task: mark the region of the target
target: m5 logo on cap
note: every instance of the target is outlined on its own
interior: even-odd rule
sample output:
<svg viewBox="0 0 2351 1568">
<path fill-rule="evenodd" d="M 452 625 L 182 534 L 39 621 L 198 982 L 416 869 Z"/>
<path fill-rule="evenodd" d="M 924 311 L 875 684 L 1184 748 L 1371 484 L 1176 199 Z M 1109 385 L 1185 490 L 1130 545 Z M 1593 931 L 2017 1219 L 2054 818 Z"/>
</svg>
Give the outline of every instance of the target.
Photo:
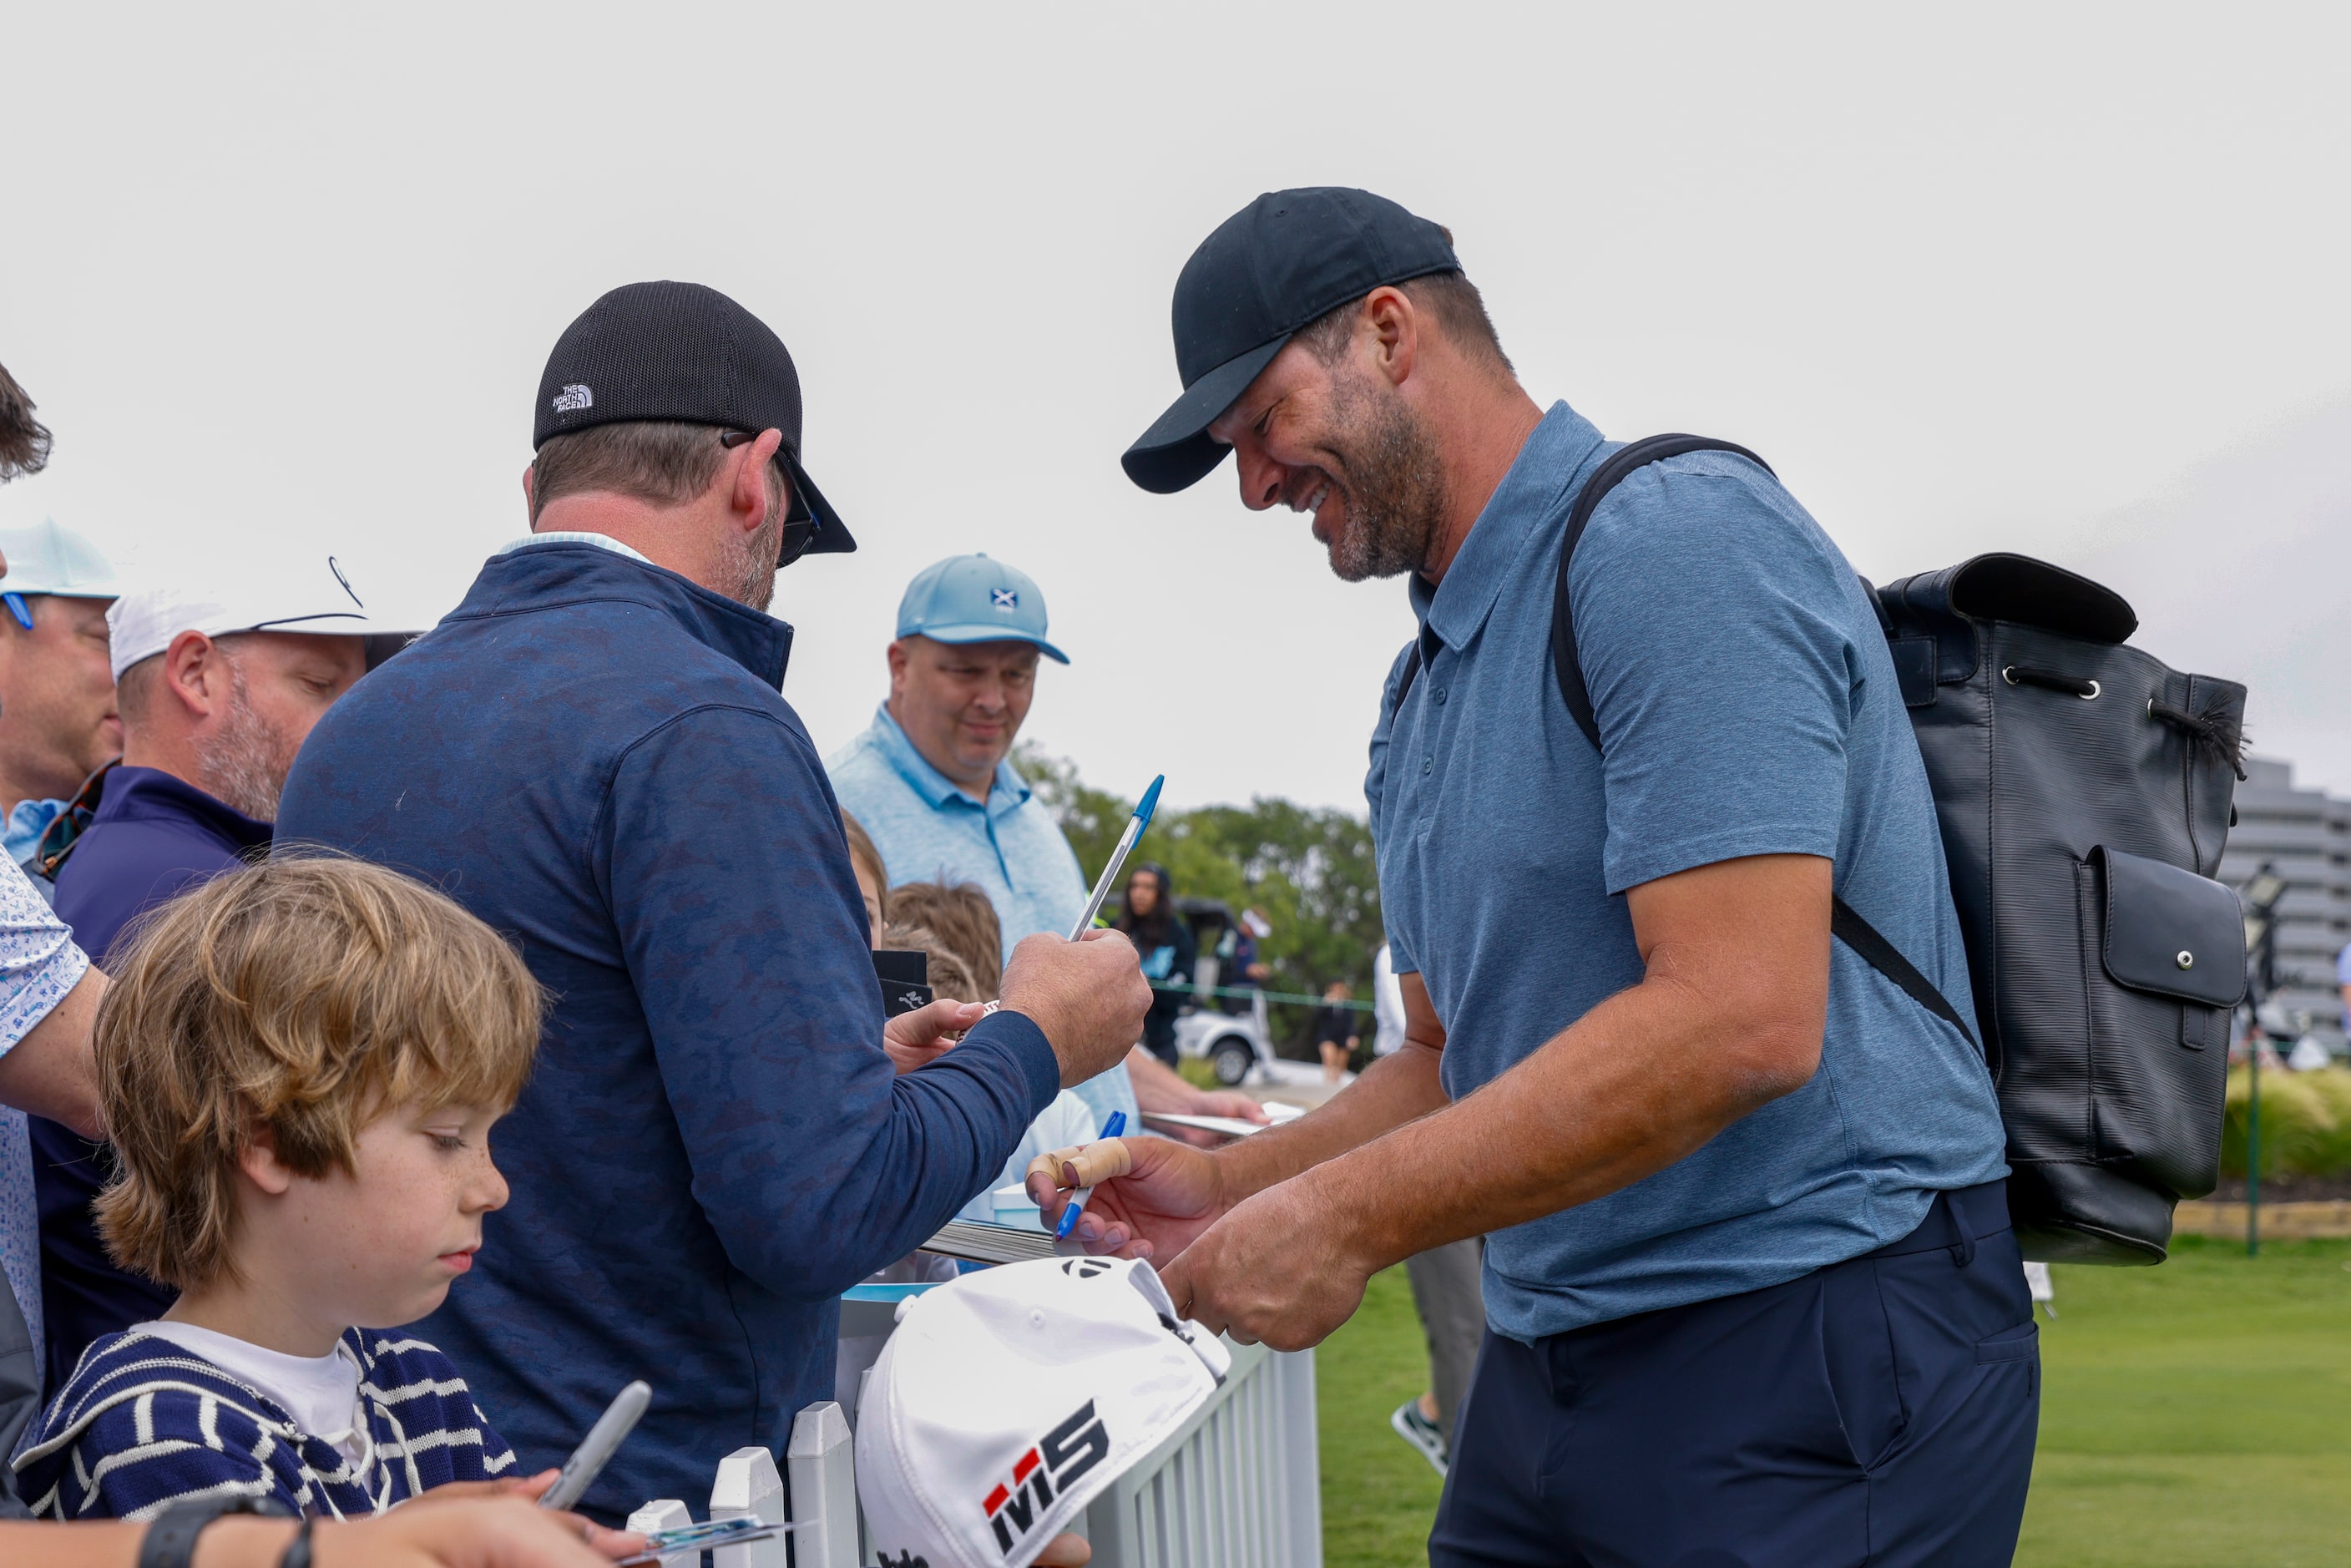
<svg viewBox="0 0 2351 1568">
<path fill-rule="evenodd" d="M 982 1502 L 1002 1551 L 1008 1556 L 1020 1540 L 1031 1532 L 1057 1490 L 1066 1490 L 1070 1485 L 1110 1456 L 1110 1441 L 1105 1426 L 1096 1416 L 1094 1402 L 1088 1401 L 1023 1455 L 1015 1466 L 1009 1487 L 999 1482 Z"/>
<path fill-rule="evenodd" d="M 578 412 L 593 407 L 592 389 L 584 384 L 571 383 L 565 385 L 552 402 L 554 411 L 559 413 Z"/>
</svg>

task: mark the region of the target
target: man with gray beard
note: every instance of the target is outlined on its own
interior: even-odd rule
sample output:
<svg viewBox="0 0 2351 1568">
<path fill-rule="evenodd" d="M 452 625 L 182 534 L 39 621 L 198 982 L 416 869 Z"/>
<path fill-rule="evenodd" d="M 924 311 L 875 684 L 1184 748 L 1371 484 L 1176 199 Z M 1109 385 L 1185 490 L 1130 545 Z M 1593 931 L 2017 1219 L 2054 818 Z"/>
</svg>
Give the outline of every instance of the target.
<svg viewBox="0 0 2351 1568">
<path fill-rule="evenodd" d="M 123 737 L 122 761 L 99 773 L 42 839 L 35 864 L 56 882 L 56 907 L 87 953 L 103 956 L 139 914 L 267 849 L 287 771 L 313 725 L 367 670 L 369 638 L 390 631 L 370 619 L 338 563 L 323 556 L 271 581 L 210 590 L 184 586 L 136 592 L 116 601 L 108 616 Z M 174 1293 L 114 1267 L 96 1236 L 89 1205 L 105 1180 L 99 1146 L 63 1125 L 34 1118 L 32 1131 L 42 1242 L 48 1387 L 60 1387 L 91 1340 L 159 1315 Z"/>
</svg>

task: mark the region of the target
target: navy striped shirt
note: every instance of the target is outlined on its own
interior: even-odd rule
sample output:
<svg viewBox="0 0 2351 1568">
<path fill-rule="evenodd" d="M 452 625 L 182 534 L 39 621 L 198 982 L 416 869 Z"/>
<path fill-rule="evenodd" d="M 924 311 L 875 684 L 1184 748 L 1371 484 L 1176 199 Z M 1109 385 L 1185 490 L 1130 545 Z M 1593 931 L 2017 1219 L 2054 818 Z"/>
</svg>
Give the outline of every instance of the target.
<svg viewBox="0 0 2351 1568">
<path fill-rule="evenodd" d="M 455 1365 L 431 1344 L 388 1331 L 347 1330 L 342 1339 L 361 1367 L 359 1393 L 366 1446 L 356 1460 L 302 1427 L 277 1401 L 204 1358 L 144 1329 L 103 1337 L 89 1348 L 16 1460 L 20 1490 L 37 1516 L 64 1520 L 149 1518 L 174 1503 L 209 1498 L 266 1498 L 290 1511 L 332 1518 L 369 1515 L 444 1482 L 492 1479 L 514 1469 L 516 1456 L 482 1415 Z"/>
</svg>

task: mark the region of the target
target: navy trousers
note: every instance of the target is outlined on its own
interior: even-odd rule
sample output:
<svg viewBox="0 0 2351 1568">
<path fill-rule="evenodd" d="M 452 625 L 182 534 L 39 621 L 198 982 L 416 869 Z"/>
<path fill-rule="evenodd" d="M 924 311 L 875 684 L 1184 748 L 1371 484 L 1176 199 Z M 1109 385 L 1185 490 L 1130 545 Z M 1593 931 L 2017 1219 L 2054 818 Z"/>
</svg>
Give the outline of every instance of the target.
<svg viewBox="0 0 2351 1568">
<path fill-rule="evenodd" d="M 1526 1344 L 1489 1333 L 1458 1422 L 1448 1477 L 1428 1546 L 1433 1568 L 1902 1568 L 1928 1564 L 1978 1568 L 2011 1562 L 2028 1487 L 2040 1406 L 2037 1333 L 2001 1184 L 1941 1195 L 1916 1232 L 1875 1252 L 1775 1287 L 1580 1329 Z"/>
</svg>

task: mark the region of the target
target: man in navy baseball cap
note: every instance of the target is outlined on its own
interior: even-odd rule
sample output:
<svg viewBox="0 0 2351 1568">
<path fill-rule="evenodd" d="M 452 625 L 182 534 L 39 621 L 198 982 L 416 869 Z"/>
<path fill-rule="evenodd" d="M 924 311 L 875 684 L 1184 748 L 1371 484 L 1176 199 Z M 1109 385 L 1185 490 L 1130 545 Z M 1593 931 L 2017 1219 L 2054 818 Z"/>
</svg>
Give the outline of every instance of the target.
<svg viewBox="0 0 2351 1568">
<path fill-rule="evenodd" d="M 1183 395 L 1123 456 L 1143 488 L 1179 490 L 1232 452 L 1243 505 L 1305 512 L 1341 578 L 1405 576 L 1417 629 L 1379 692 L 1365 793 L 1406 1040 L 1294 1128 L 1209 1153 L 1146 1139 L 1125 1174 L 1099 1186 L 1076 1230 L 1093 1249 L 1150 1247 L 1178 1310 L 1210 1329 L 1288 1350 L 1316 1343 L 1353 1313 L 1372 1271 L 1470 1237 L 1483 1237 L 1487 1334 L 1450 1442 L 1431 1568 L 1592 1563 L 1899 1565 L 2010 1561 L 2031 1477 L 2040 1380 L 1996 1092 L 1961 1011 L 1974 994 L 1931 797 L 1876 611 L 1834 543 L 1753 454 L 1690 436 L 1620 448 L 1564 402 L 1540 404 L 1516 377 L 1443 229 L 1371 193 L 1317 188 L 1265 194 L 1214 231 L 1181 270 L 1173 317 Z M 1889 981 L 1882 950 L 1898 953 L 1922 986 Z"/>
<path fill-rule="evenodd" d="M 1498 478 L 1541 412 L 1517 384 L 1478 291 L 1464 276 L 1447 229 L 1372 193 L 1343 188 L 1311 188 L 1263 194 L 1217 229 L 1196 251 L 1177 278 L 1173 314 L 1177 365 L 1186 390 L 1124 454 L 1122 465 L 1138 486 L 1161 494 L 1184 489 L 1214 469 L 1249 425 L 1238 473 L 1244 503 L 1256 509 L 1282 504 L 1314 514 L 1313 532 L 1343 580 L 1395 575 L 1421 564 L 1461 483 L 1444 441 L 1462 425 L 1485 484 Z M 1394 308 L 1377 319 L 1376 367 L 1351 363 L 1366 302 L 1401 300 L 1413 321 L 1402 333 Z"/>
<path fill-rule="evenodd" d="M 488 559 L 465 601 L 430 633 L 360 681 L 305 741 L 283 797 L 279 839 L 363 856 L 425 879 L 515 941 L 549 996 L 546 1049 L 498 1138 L 512 1201 L 475 1272 L 424 1331 L 460 1364 L 520 1452 L 568 1450 L 618 1386 L 656 1366 L 664 1385 L 633 1436 L 581 1501 L 590 1515 L 618 1521 L 643 1501 L 706 1486 L 711 1455 L 789 1432 L 792 1412 L 833 1396 L 839 1293 L 920 1246 L 991 1181 L 1059 1091 L 1115 1069 L 1139 1033 L 1152 992 L 1124 936 L 1030 938 L 1005 968 L 997 1014 L 946 1001 L 886 1019 L 841 815 L 809 735 L 781 692 L 794 632 L 768 612 L 779 559 L 850 542 L 800 464 L 799 379 L 776 335 L 715 289 L 665 281 L 612 290 L 563 332 L 538 390 L 537 457 L 525 480 L 532 530 Z M 911 1092 L 893 1088 L 893 1051 L 924 1050 L 956 1030 L 962 1040 Z"/>
<path fill-rule="evenodd" d="M 716 461 L 679 448 L 711 444 L 728 453 L 748 444 L 778 470 L 784 514 L 761 528 L 773 531 L 776 570 L 804 553 L 852 552 L 856 542 L 801 465 L 802 400 L 796 365 L 777 333 L 734 299 L 705 285 L 663 280 L 625 285 L 602 295 L 563 332 L 544 368 L 534 418 L 533 516 L 580 468 L 598 483 L 634 469 L 640 476 L 716 467 Z M 587 444 L 569 439 L 592 430 L 604 433 Z"/>
<path fill-rule="evenodd" d="M 1461 269 L 1447 229 L 1370 192 L 1343 188 L 1308 188 L 1263 194 L 1216 229 L 1195 252 L 1179 276 L 1172 310 L 1176 351 L 1185 392 L 1125 453 L 1122 464 L 1134 483 L 1156 494 L 1186 488 L 1215 467 L 1229 447 L 1208 430 L 1301 329 L 1380 287 Z"/>
</svg>

